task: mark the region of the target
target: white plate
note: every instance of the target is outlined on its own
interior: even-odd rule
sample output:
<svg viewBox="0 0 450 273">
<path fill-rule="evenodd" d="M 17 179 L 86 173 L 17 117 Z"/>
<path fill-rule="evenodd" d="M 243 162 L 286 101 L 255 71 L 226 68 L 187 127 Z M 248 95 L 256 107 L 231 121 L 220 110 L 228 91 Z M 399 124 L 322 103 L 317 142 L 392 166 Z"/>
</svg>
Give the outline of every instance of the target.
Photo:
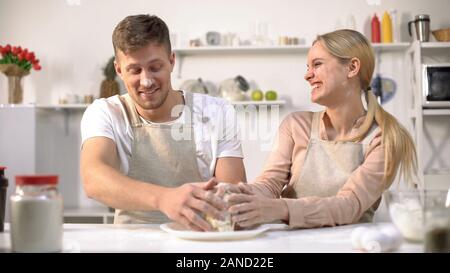
<svg viewBox="0 0 450 273">
<path fill-rule="evenodd" d="M 180 224 L 172 222 L 173 223 L 167 223 L 160 226 L 161 229 L 179 238 L 191 240 L 237 240 L 251 238 L 256 236 L 270 229 L 270 227 L 266 226 L 260 226 L 254 229 L 250 230 L 233 231 L 225 232 L 203 232 L 188 230 L 181 226 Z"/>
</svg>

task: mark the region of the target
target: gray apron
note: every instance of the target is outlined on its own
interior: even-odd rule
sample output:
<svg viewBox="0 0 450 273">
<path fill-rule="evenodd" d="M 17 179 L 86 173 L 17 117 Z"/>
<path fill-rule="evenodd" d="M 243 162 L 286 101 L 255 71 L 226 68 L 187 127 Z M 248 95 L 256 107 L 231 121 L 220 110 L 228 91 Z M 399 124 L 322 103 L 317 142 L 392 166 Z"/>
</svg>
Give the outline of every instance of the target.
<svg viewBox="0 0 450 273">
<path fill-rule="evenodd" d="M 323 197 L 328 197 L 335 196 L 346 182 L 353 171 L 359 167 L 363 162 L 365 153 L 369 146 L 370 142 L 379 130 L 376 130 L 377 126 L 373 125 L 370 131 L 361 143 L 333 141 L 322 140 L 319 135 L 320 118 L 323 112 L 315 112 L 313 115 L 311 134 L 307 149 L 305 160 L 299 176 L 293 179 L 293 183 L 287 187 L 283 193 L 283 197 L 290 198 L 299 198 L 312 196 Z M 375 205 L 367 210 L 360 219 L 359 222 L 371 222 L 375 211 L 379 203 L 379 199 Z"/>
<path fill-rule="evenodd" d="M 198 182 L 202 180 L 197 163 L 193 124 L 189 122 L 185 124 L 147 124 L 142 121 L 131 98 L 127 94 L 119 97 L 125 109 L 125 116 L 130 122 L 134 137 L 131 150 L 131 155 L 128 176 L 134 179 L 166 187 L 177 187 L 189 182 Z M 128 211 L 116 209 L 114 220 L 115 224 L 158 223 L 170 222 L 170 219 L 166 215 L 159 211 Z M 189 92 L 185 92 L 185 104 L 191 111 L 184 114 L 193 114 L 193 94 Z M 187 139 L 174 139 L 172 135 L 172 129 L 180 130 L 181 134 L 191 136 Z M 192 118 L 185 119 L 192 121 Z"/>
</svg>

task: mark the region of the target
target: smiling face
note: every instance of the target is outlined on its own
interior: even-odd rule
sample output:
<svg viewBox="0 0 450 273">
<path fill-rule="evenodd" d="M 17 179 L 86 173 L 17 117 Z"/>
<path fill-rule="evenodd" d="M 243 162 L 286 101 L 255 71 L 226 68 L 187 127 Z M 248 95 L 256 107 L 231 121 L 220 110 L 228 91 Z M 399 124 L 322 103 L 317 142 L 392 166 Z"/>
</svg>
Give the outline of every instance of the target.
<svg viewBox="0 0 450 273">
<path fill-rule="evenodd" d="M 350 84 L 349 80 L 352 78 L 350 74 L 350 62 L 343 63 L 337 58 L 331 55 L 324 46 L 321 41 L 316 41 L 308 53 L 307 62 L 307 71 L 304 77 L 306 81 L 308 81 L 311 86 L 311 98 L 312 102 L 320 104 L 329 107 L 345 101 L 354 91 L 350 88 Z"/>
<path fill-rule="evenodd" d="M 169 93 L 172 89 L 170 80 L 170 76 L 174 66 L 175 58 L 173 53 L 168 53 L 166 46 L 153 42 L 141 48 L 126 54 L 122 50 L 117 50 L 115 66 L 118 74 L 124 82 L 129 94 L 136 104 L 138 111 L 153 110 L 160 108 L 166 100 Z"/>
</svg>

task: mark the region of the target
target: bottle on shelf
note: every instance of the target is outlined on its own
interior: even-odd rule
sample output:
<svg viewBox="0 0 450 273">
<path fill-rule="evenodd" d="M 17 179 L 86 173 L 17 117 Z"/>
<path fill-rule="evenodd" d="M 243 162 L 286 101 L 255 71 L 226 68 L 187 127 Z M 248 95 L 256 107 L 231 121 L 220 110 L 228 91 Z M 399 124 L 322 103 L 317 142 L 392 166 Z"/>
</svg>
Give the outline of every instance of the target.
<svg viewBox="0 0 450 273">
<path fill-rule="evenodd" d="M 350 14 L 347 18 L 346 27 L 349 29 L 356 30 L 356 22 L 355 18 L 353 14 Z"/>
<path fill-rule="evenodd" d="M 6 167 L 0 166 L 0 232 L 4 232 L 4 224 L 6 205 L 6 196 L 8 184 L 8 180 L 5 176 L 5 171 Z"/>
<path fill-rule="evenodd" d="M 392 25 L 392 32 L 393 42 L 397 43 L 401 42 L 400 27 L 398 13 L 396 9 L 392 9 L 391 11 L 390 9 L 390 14 Z"/>
<path fill-rule="evenodd" d="M 392 23 L 391 18 L 388 12 L 386 11 L 385 11 L 382 18 L 382 24 L 381 22 L 382 28 L 382 43 L 391 43 L 393 42 L 392 27 Z"/>
<path fill-rule="evenodd" d="M 371 22 L 371 29 L 372 43 L 379 43 L 381 42 L 380 35 L 380 22 L 376 14 L 373 15 Z"/>
</svg>

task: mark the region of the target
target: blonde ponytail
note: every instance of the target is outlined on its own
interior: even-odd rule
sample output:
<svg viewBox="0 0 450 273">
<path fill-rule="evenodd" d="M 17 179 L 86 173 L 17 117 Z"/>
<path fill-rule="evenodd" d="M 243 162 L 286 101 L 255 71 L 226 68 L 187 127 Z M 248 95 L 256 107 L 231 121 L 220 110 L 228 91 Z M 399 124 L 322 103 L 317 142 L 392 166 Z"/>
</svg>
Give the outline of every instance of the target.
<svg viewBox="0 0 450 273">
<path fill-rule="evenodd" d="M 375 96 L 371 91 L 365 91 L 366 95 L 367 109 L 367 115 L 362 125 L 361 124 L 359 134 L 351 141 L 362 141 L 370 130 L 374 120 L 376 121 L 382 132 L 382 143 L 384 146 L 385 154 L 384 181 L 387 187 L 391 185 L 395 178 L 400 167 L 400 178 L 404 178 L 408 183 L 413 184 L 415 176 L 417 172 L 417 157 L 414 143 L 409 133 L 392 115 L 387 112 L 379 105 Z"/>
</svg>

